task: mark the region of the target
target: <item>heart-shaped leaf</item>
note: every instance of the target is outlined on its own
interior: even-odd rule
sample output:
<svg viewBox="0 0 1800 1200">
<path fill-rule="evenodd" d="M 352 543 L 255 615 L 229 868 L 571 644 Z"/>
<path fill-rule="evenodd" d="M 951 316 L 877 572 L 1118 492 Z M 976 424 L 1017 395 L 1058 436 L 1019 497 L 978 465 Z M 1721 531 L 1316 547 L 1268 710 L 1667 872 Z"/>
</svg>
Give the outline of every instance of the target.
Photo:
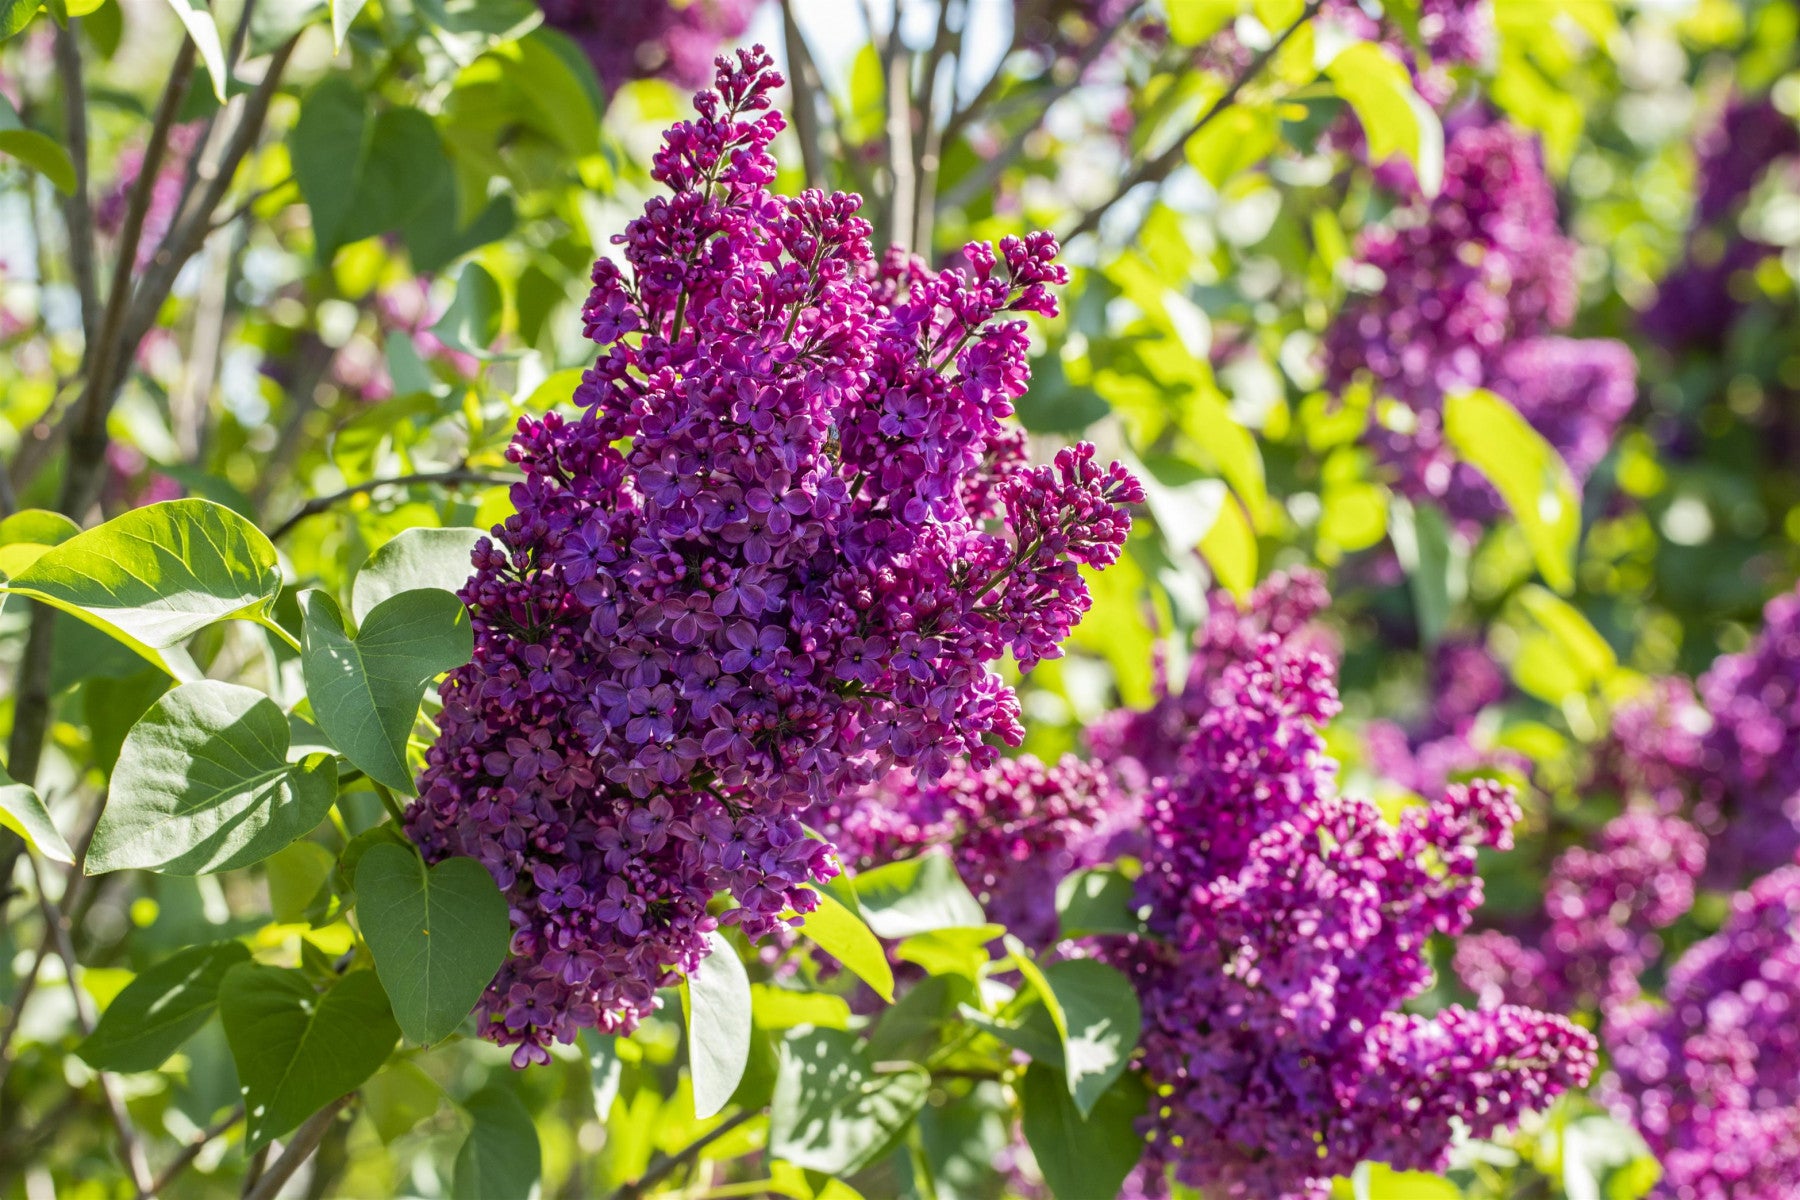
<svg viewBox="0 0 1800 1200">
<path fill-rule="evenodd" d="M 382 1065 L 400 1035 L 379 981 L 371 970 L 356 970 L 346 974 L 321 995 L 302 971 L 245 963 L 230 968 L 221 984 L 219 1001 L 222 1021 L 236 1064 L 246 1107 L 246 1147 L 252 1151 L 292 1130 L 314 1112 L 358 1087 Z"/>
<path fill-rule="evenodd" d="M 247 619 L 274 626 L 271 610 L 282 584 L 275 549 L 264 534 L 242 516 L 209 500 L 183 499 L 140 507 L 51 547 L 1 588 L 57 607 L 107 632 L 180 680 L 200 677 L 187 655 L 172 649 L 207 626 L 224 619 Z"/>
<path fill-rule="evenodd" d="M 753 1010 L 752 994 L 746 972 L 731 943 L 715 931 L 708 933 L 709 954 L 688 977 L 688 1024 L 690 1068 L 697 1118 L 704 1120 L 723 1110 L 742 1078 L 749 1059 Z"/>
<path fill-rule="evenodd" d="M 454 593 L 461 589 L 473 573 L 472 558 L 474 546 L 487 533 L 472 527 L 406 529 L 379 547 L 356 575 L 352 591 L 351 616 L 360 625 L 367 622 L 370 613 L 383 601 L 402 592 L 425 588 L 435 588 Z"/>
<path fill-rule="evenodd" d="M 471 1131 L 458 1152 L 453 1173 L 452 1200 L 528 1200 L 541 1173 L 541 1153 L 538 1135 L 529 1111 L 514 1093 L 500 1086 L 490 1086 L 476 1092 L 463 1106 L 473 1120 Z"/>
<path fill-rule="evenodd" d="M 197 875 L 229 870 L 260 861 L 313 830 L 324 818 L 338 795 L 334 760 L 320 755 L 297 764 L 286 761 L 290 725 L 279 706 L 253 689 L 212 680 L 185 684 L 159 698 L 126 737 L 112 777 L 110 797 L 96 829 L 84 868 L 90 875 L 135 867 L 175 875 Z"/>
<path fill-rule="evenodd" d="M 12 779 L 4 770 L 0 770 L 0 825 L 15 832 L 40 854 L 56 862 L 73 865 L 74 853 L 52 821 L 42 800 L 35 789 Z"/>
<path fill-rule="evenodd" d="M 467 611 L 454 595 L 437 589 L 416 589 L 391 596 L 375 606 L 354 638 L 346 630 L 336 603 L 322 591 L 305 594 L 302 664 L 309 698 L 321 730 L 350 762 L 379 783 L 409 794 L 415 791 L 405 751 L 425 690 L 436 676 L 468 661 L 474 644 Z"/>
<path fill-rule="evenodd" d="M 876 1072 L 852 1033 L 831 1029 L 813 1029 L 793 1033 L 783 1042 L 770 1116 L 769 1153 L 801 1168 L 839 1176 L 851 1175 L 881 1157 L 923 1109 L 930 1087 L 930 1074 L 915 1065 L 895 1072 Z"/>
<path fill-rule="evenodd" d="M 134 978 L 112 1001 L 89 1036 L 76 1048 L 76 1053 L 95 1069 L 122 1072 L 155 1070 L 208 1021 L 217 1006 L 221 981 L 231 968 L 250 959 L 249 948 L 234 940 L 189 948 L 161 961 Z"/>
<path fill-rule="evenodd" d="M 422 1044 L 437 1042 L 456 1030 L 504 962 L 511 934 L 507 903 L 484 866 L 472 858 L 449 858 L 428 869 L 413 849 L 381 841 L 367 849 L 354 871 L 359 921 L 400 1026 L 410 1040 Z"/>
<path fill-rule="evenodd" d="M 1064 1068 L 1072 1096 L 1082 1117 L 1088 1117 L 1098 1100 L 1122 1073 L 1141 1034 L 1141 1008 L 1130 982 L 1113 967 L 1091 959 L 1071 959 L 1048 964 L 1042 972 L 1060 1010 Z"/>
</svg>

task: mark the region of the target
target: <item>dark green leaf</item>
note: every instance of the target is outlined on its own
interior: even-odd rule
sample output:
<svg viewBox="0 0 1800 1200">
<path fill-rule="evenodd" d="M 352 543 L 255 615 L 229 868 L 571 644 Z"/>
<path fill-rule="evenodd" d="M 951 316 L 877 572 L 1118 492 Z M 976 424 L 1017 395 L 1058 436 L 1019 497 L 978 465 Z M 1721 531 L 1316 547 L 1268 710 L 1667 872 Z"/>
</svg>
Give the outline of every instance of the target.
<svg viewBox="0 0 1800 1200">
<path fill-rule="evenodd" d="M 140 507 L 54 546 L 13 579 L 6 589 L 57 607 L 113 635 L 178 678 L 198 678 L 190 659 L 167 651 L 216 621 L 235 618 L 272 623 L 271 611 L 282 584 L 274 547 L 266 536 L 242 516 L 207 500 L 183 499 Z"/>
<path fill-rule="evenodd" d="M 814 1029 L 792 1033 L 782 1042 L 781 1061 L 770 1114 L 769 1153 L 796 1166 L 833 1175 L 850 1175 L 880 1158 L 923 1108 L 930 1086 L 930 1074 L 915 1066 L 888 1073 L 876 1073 L 853 1035 L 842 1030 Z"/>
<path fill-rule="evenodd" d="M 853 883 L 866 923 L 882 938 L 899 939 L 939 929 L 977 927 L 987 923 L 983 909 L 961 879 L 948 856 L 934 849 L 920 857 L 887 864 L 856 876 Z"/>
<path fill-rule="evenodd" d="M 499 285 L 488 271 L 477 263 L 471 262 L 464 265 L 458 279 L 454 301 L 431 330 L 450 349 L 477 356 L 487 356 L 500 332 L 504 301 Z"/>
<path fill-rule="evenodd" d="M 303 972 L 248 963 L 234 966 L 226 973 L 219 994 L 221 1016 L 239 1074 L 246 1107 L 246 1146 L 253 1150 L 289 1132 L 317 1110 L 357 1088 L 382 1065 L 400 1035 L 375 972 L 361 969 L 346 974 L 321 995 Z"/>
<path fill-rule="evenodd" d="M 276 704 L 252 689 L 213 680 L 183 685 L 160 698 L 128 734 L 111 780 L 111 791 L 84 865 L 90 875 L 135 867 L 183 876 L 230 870 L 262 860 L 315 828 L 333 805 L 337 792 L 335 763 L 323 755 L 299 764 L 287 762 L 288 720 Z"/>
<path fill-rule="evenodd" d="M 338 247 L 354 239 L 347 235 L 360 203 L 367 203 L 369 198 L 358 194 L 369 150 L 369 99 L 342 73 L 328 72 L 304 99 L 288 141 L 295 179 L 310 211 L 316 255 L 323 262 L 328 262 Z"/>
<path fill-rule="evenodd" d="M 112 1001 L 89 1036 L 76 1048 L 76 1053 L 95 1069 L 119 1072 L 152 1071 L 160 1067 L 180 1046 L 209 1020 L 217 1006 L 221 980 L 233 966 L 250 960 L 249 948 L 234 940 L 190 948 L 168 957 L 137 976 Z"/>
<path fill-rule="evenodd" d="M 336 604 L 324 591 L 309 591 L 303 598 L 303 672 L 314 714 L 323 732 L 349 761 L 379 783 L 409 794 L 415 790 L 405 751 L 425 691 L 436 676 L 468 661 L 474 644 L 467 610 L 455 596 L 437 589 L 419 589 L 393 595 L 376 606 L 353 638 L 347 632 Z"/>
<path fill-rule="evenodd" d="M 48 178 L 57 190 L 66 194 L 72 192 L 77 184 L 74 165 L 67 151 L 49 136 L 24 126 L 8 98 L 0 92 L 0 154 L 6 154 Z M 8 18 L 0 10 L 0 24 Z"/>
<path fill-rule="evenodd" d="M 475 544 L 486 535 L 483 530 L 466 527 L 416 528 L 405 530 L 378 548 L 357 574 L 352 591 L 351 616 L 360 626 L 379 603 L 406 590 L 435 588 L 454 593 L 460 590 L 474 572 L 471 561 Z"/>
<path fill-rule="evenodd" d="M 1145 1145 L 1135 1123 L 1147 1113 L 1148 1091 L 1135 1074 L 1123 1075 L 1098 1101 L 1085 1119 L 1076 1107 L 1061 1070 L 1036 1062 L 1028 1066 L 1021 1089 L 1023 1131 L 1046 1183 L 1057 1200 L 1087 1200 L 1114 1196 L 1141 1156 Z"/>
<path fill-rule="evenodd" d="M 752 996 L 747 975 L 732 944 L 717 932 L 708 932 L 709 953 L 697 969 L 687 977 L 689 1060 L 697 1119 L 703 1120 L 716 1115 L 726 1106 L 744 1073 L 749 1057 L 752 1021 Z"/>
<path fill-rule="evenodd" d="M 486 868 L 472 858 L 452 857 L 427 868 L 415 852 L 388 843 L 370 846 L 354 869 L 359 922 L 401 1028 L 410 1040 L 423 1044 L 439 1041 L 457 1029 L 503 963 L 511 934 L 507 904 Z"/>
<path fill-rule="evenodd" d="M 541 1154 L 537 1132 L 528 1110 L 515 1094 L 501 1086 L 489 1086 L 476 1093 L 463 1106 L 474 1122 L 470 1134 L 458 1152 L 453 1173 L 452 1200 L 528 1200 L 536 1186 L 541 1170 Z"/>
<path fill-rule="evenodd" d="M 277 922 L 294 923 L 308 921 L 313 913 L 323 913 L 328 896 L 322 897 L 336 860 L 330 851 L 315 841 L 300 840 L 273 855 L 265 863 L 272 915 Z"/>
</svg>

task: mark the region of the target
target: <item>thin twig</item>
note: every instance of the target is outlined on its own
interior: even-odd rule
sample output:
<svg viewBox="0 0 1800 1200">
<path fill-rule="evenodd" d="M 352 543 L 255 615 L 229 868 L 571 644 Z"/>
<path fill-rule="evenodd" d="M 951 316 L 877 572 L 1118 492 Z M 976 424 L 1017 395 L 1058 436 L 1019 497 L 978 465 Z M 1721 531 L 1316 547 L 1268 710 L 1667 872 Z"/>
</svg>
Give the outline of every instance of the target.
<svg viewBox="0 0 1800 1200">
<path fill-rule="evenodd" d="M 757 1110 L 742 1110 L 682 1149 L 661 1159 L 646 1170 L 637 1180 L 625 1184 L 616 1191 L 612 1200 L 637 1200 L 666 1179 L 682 1166 L 695 1160 L 710 1145 L 757 1115 Z"/>
<path fill-rule="evenodd" d="M 89 149 L 83 68 L 78 41 L 79 19 L 72 18 L 67 26 L 55 30 L 55 58 L 64 104 L 65 126 L 65 147 L 74 166 L 76 183 L 63 205 L 68 236 L 70 264 L 80 298 L 84 336 L 84 356 L 91 351 L 99 309 L 95 262 L 95 235 L 89 196 Z"/>
<path fill-rule="evenodd" d="M 1191 127 L 1155 158 L 1141 162 L 1124 180 L 1108 199 L 1087 211 L 1061 240 L 1066 244 L 1086 233 L 1094 232 L 1105 215 L 1132 190 L 1145 183 L 1160 183 L 1184 160 L 1186 144 L 1232 105 L 1243 88 L 1254 79 L 1295 33 L 1313 19 L 1324 0 L 1309 0 L 1301 16 L 1245 67 Z"/>
<path fill-rule="evenodd" d="M 795 134 L 800 146 L 803 172 L 807 186 L 824 189 L 830 185 L 824 171 L 825 156 L 821 136 L 818 98 L 822 87 L 818 72 L 793 11 L 793 0 L 781 0 L 785 55 L 794 99 L 793 108 Z"/>
<path fill-rule="evenodd" d="M 29 858 L 43 916 L 47 926 L 46 936 L 51 939 L 65 967 L 68 985 L 74 1002 L 77 1026 L 84 1037 L 92 1033 L 95 1021 L 91 1000 L 79 982 L 79 967 L 64 916 L 43 886 L 43 874 L 34 855 Z M 119 1139 L 133 1187 L 139 1197 L 151 1196 L 152 1179 L 147 1160 L 124 1103 L 116 1089 L 110 1072 L 96 1072 L 97 1082 Z"/>
<path fill-rule="evenodd" d="M 939 171 L 943 132 L 938 116 L 938 79 L 947 58 L 951 62 L 950 103 L 954 107 L 955 78 L 960 62 L 960 49 L 968 21 L 967 3 L 961 6 L 963 19 L 953 30 L 951 20 L 952 0 L 940 0 L 936 31 L 925 61 L 920 84 L 920 94 L 914 106 L 920 115 L 920 127 L 916 137 L 913 162 L 914 174 L 913 224 L 903 232 L 913 251 L 930 259 L 932 255 L 931 241 L 935 223 L 936 184 Z"/>
<path fill-rule="evenodd" d="M 325 512 L 341 501 L 387 486 L 448 485 L 464 484 L 509 485 L 519 481 L 515 478 L 488 474 L 466 468 L 457 468 L 443 471 L 418 473 L 364 482 L 327 495 L 313 498 L 304 504 L 270 533 L 271 540 L 278 540 L 302 521 Z"/>
<path fill-rule="evenodd" d="M 892 40 L 893 51 L 885 78 L 886 114 L 886 133 L 888 144 L 889 192 L 881 227 L 877 230 L 878 246 L 882 249 L 910 235 L 913 225 L 915 177 L 913 169 L 911 93 L 910 88 L 912 53 L 901 41 L 896 32 Z"/>
<path fill-rule="evenodd" d="M 1082 50 L 1069 75 L 1050 87 L 1037 107 L 1034 125 L 1040 125 L 1053 107 L 1080 85 L 1087 71 L 1143 7 L 1140 2 L 1099 32 Z M 958 181 L 945 198 L 948 205 L 959 206 L 987 191 L 997 179 L 1021 157 L 1026 148 L 1027 138 L 1022 134 L 1009 140 L 998 152 L 982 161 L 979 167 Z"/>
<path fill-rule="evenodd" d="M 151 1186 L 151 1195 L 158 1195 L 196 1160 L 205 1148 L 244 1118 L 245 1112 L 241 1104 L 217 1122 L 194 1135 L 183 1149 L 157 1176 Z"/>
<path fill-rule="evenodd" d="M 286 1145 L 281 1155 L 269 1164 L 256 1184 L 245 1195 L 245 1200 L 273 1200 L 287 1182 L 319 1146 L 340 1112 L 352 1102 L 354 1092 L 330 1103 L 303 1122 Z"/>
</svg>

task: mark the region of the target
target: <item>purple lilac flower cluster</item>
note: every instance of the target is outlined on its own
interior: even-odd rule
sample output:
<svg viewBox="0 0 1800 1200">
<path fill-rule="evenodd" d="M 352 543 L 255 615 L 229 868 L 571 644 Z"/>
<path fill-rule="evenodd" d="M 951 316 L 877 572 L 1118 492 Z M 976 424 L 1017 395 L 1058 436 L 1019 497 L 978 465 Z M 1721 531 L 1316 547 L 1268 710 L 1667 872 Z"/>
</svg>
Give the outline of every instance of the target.
<svg viewBox="0 0 1800 1200">
<path fill-rule="evenodd" d="M 1035 949 L 1053 943 L 1058 924 L 1052 899 L 1063 876 L 1117 857 L 1117 842 L 1137 823 L 1136 803 L 1103 768 L 1068 755 L 1052 766 L 1025 755 L 1002 760 L 983 771 L 957 764 L 936 781 L 923 781 L 913 772 L 897 771 L 849 804 L 828 806 L 815 825 L 836 845 L 843 862 L 859 869 L 912 857 L 934 846 L 947 848 L 963 880 L 982 902 L 988 916 Z"/>
<path fill-rule="evenodd" d="M 661 78 L 684 88 L 702 87 L 711 78 L 713 61 L 722 46 L 745 35 L 762 0 L 539 0 L 547 25 L 570 36 L 587 55 L 608 92 L 638 79 Z"/>
<path fill-rule="evenodd" d="M 1771 599 L 1763 611 L 1762 627 L 1753 644 L 1742 653 L 1720 656 L 1697 683 L 1701 704 L 1712 717 L 1697 778 L 1700 817 L 1721 826 L 1715 833 L 1714 852 L 1720 867 L 1737 875 L 1758 874 L 1791 859 L 1800 844 L 1800 587 Z"/>
<path fill-rule="evenodd" d="M 1685 260 L 1663 280 L 1655 303 L 1644 315 L 1641 326 L 1654 340 L 1669 346 L 1717 349 L 1747 306 L 1739 281 L 1778 249 L 1742 234 L 1732 221 L 1754 188 L 1770 171 L 1800 166 L 1800 124 L 1780 111 L 1768 96 L 1735 99 L 1696 143 L 1698 190 Z"/>
<path fill-rule="evenodd" d="M 1438 501 L 1462 521 L 1489 521 L 1500 511 L 1499 498 L 1475 470 L 1457 461 L 1445 441 L 1442 406 L 1448 393 L 1486 387 L 1505 397 L 1556 447 L 1580 479 L 1603 457 L 1614 430 L 1636 400 L 1636 361 L 1625 346 L 1610 340 L 1550 337 L 1573 319 L 1576 300 L 1573 247 L 1559 230 L 1555 197 L 1534 138 L 1504 122 L 1468 113 L 1449 123 L 1443 190 L 1431 200 L 1416 195 L 1385 223 L 1365 231 L 1358 252 L 1363 263 L 1380 271 L 1380 290 L 1350 299 L 1326 335 L 1328 382 L 1339 390 L 1366 376 L 1407 410 L 1406 421 L 1377 421 L 1369 438 L 1409 496 Z"/>
<path fill-rule="evenodd" d="M 585 327 L 602 351 L 576 394 L 584 414 L 524 421 L 509 453 L 526 475 L 512 493 L 518 512 L 475 550 L 476 574 L 463 592 L 477 630 L 474 659 L 445 682 L 442 726 L 407 825 L 428 856 L 472 854 L 488 866 L 510 899 L 514 952 L 480 1007 L 487 1034 L 529 1063 L 585 1025 L 627 1032 L 656 1004 L 655 991 L 696 965 L 718 920 L 735 922 L 753 941 L 817 901 L 806 885 L 833 873 L 830 845 L 807 836 L 799 820 L 809 808 L 903 765 L 934 778 L 964 754 L 981 770 L 1022 737 L 1016 696 L 988 666 L 1007 653 L 1025 668 L 1050 655 L 1090 603 L 1079 571 L 1115 562 L 1142 490 L 1120 466 L 1100 467 L 1089 445 L 1061 450 L 1052 466 L 1027 468 L 1005 419 L 1028 383 L 1022 314 L 1054 312 L 1051 287 L 1067 278 L 1048 234 L 966 249 L 973 270 L 937 272 L 897 254 L 876 266 L 855 196 L 773 196 L 769 145 L 784 125 L 769 96 L 781 82 L 761 49 L 720 60 L 716 91 L 696 96 L 699 118 L 670 129 L 652 173 L 668 187 L 618 239 L 630 273 L 608 258 L 595 265 Z M 707 906 L 723 890 L 736 905 L 716 919 Z"/>
<path fill-rule="evenodd" d="M 1241 610 L 1227 591 L 1218 588 L 1209 594 L 1207 623 L 1195 636 L 1184 682 L 1179 690 L 1171 690 L 1165 662 L 1160 656 L 1156 665 L 1156 700 L 1148 710 L 1118 709 L 1104 715 L 1089 726 L 1084 737 L 1095 759 L 1113 770 L 1128 786 L 1139 789 L 1175 770 L 1182 752 L 1211 703 L 1210 688 L 1229 666 L 1250 659 L 1266 635 L 1297 647 L 1322 650 L 1326 635 L 1312 622 L 1330 603 L 1322 574 L 1302 568 L 1291 572 L 1276 571 L 1257 587 Z"/>
<path fill-rule="evenodd" d="M 1432 651 L 1427 683 L 1430 708 L 1410 727 L 1389 721 L 1371 721 L 1362 734 L 1369 767 L 1378 777 L 1422 796 L 1437 795 L 1450 783 L 1478 776 L 1521 779 L 1529 774 L 1530 762 L 1525 756 L 1492 745 L 1479 734 L 1478 719 L 1484 710 L 1503 699 L 1509 687 L 1502 670 L 1479 640 L 1451 636 Z"/>
<path fill-rule="evenodd" d="M 1659 933 L 1688 911 L 1706 858 L 1706 838 L 1680 817 L 1640 811 L 1621 814 L 1601 830 L 1596 847 L 1574 846 L 1559 855 L 1546 880 L 1545 926 L 1534 947 L 1497 930 L 1470 935 L 1459 941 L 1453 966 L 1465 985 L 1477 993 L 1484 1007 L 1507 1003 L 1529 1004 L 1562 1012 L 1589 1011 L 1606 1012 L 1640 995 L 1639 976 L 1662 955 Z"/>
<path fill-rule="evenodd" d="M 1425 1170 L 1441 1166 L 1459 1124 L 1483 1136 L 1587 1079 L 1596 1055 L 1592 1036 L 1561 1018 L 1518 1007 L 1476 1012 L 1452 1007 L 1431 1018 L 1404 1013 L 1400 1006 L 1429 986 L 1426 940 L 1463 931 L 1481 898 L 1476 848 L 1507 845 L 1518 808 L 1511 790 L 1486 780 L 1457 786 L 1389 824 L 1371 803 L 1339 794 L 1319 729 L 1339 708 L 1330 662 L 1267 638 L 1210 684 L 1209 702 L 1173 776 L 1154 785 L 1146 804 L 1146 864 L 1139 886 L 1155 938 L 1109 940 L 1099 950 L 1134 980 L 1144 1008 L 1144 1065 L 1157 1097 L 1146 1122 L 1150 1142 L 1142 1181 L 1152 1194 L 1167 1174 L 1210 1195 L 1326 1197 L 1330 1179 L 1369 1159 Z"/>
<path fill-rule="evenodd" d="M 174 125 L 169 131 L 167 147 L 156 177 L 152 183 L 136 253 L 136 264 L 140 269 L 150 262 L 177 217 L 189 162 L 198 150 L 207 125 L 203 121 Z M 143 145 L 132 145 L 120 151 L 116 163 L 116 174 L 111 186 L 95 198 L 94 221 L 97 229 L 110 237 L 117 237 L 123 229 L 129 211 L 131 194 L 142 174 L 146 151 Z"/>
<path fill-rule="evenodd" d="M 1603 1028 L 1613 1062 L 1603 1090 L 1621 1117 L 1635 1124 L 1664 1168 L 1655 1196 L 1668 1200 L 1784 1200 L 1800 1194 L 1800 984 L 1800 864 L 1773 871 L 1734 898 L 1731 914 L 1716 935 L 1690 948 L 1670 970 L 1661 1005 L 1646 1000 L 1614 1012 Z"/>
</svg>

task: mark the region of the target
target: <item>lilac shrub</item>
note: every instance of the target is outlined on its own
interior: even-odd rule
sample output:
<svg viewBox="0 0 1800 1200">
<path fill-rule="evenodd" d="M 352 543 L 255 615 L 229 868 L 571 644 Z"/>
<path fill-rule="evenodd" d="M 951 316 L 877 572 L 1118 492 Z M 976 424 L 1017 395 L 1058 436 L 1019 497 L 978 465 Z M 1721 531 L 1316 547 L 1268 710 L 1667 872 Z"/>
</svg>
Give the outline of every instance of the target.
<svg viewBox="0 0 1800 1200">
<path fill-rule="evenodd" d="M 1689 949 L 1670 970 L 1662 1004 L 1645 1000 L 1614 1013 L 1603 1028 L 1613 1063 L 1603 1089 L 1617 1111 L 1640 1130 L 1664 1169 L 1655 1196 L 1668 1200 L 1786 1200 L 1800 1193 L 1800 974 L 1800 864 L 1773 871 L 1734 898 L 1731 913 L 1717 934 Z"/>
<path fill-rule="evenodd" d="M 486 1033 L 526 1064 L 586 1026 L 627 1033 L 706 952 L 706 934 L 723 920 L 754 940 L 817 903 L 808 885 L 834 873 L 830 845 L 807 836 L 800 819 L 810 808 L 903 766 L 933 780 L 963 755 L 980 771 L 1022 738 L 1016 696 L 988 666 L 1008 653 L 1025 669 L 1051 655 L 1090 603 L 1079 571 L 1115 561 L 1142 490 L 1119 465 L 1099 466 L 1089 445 L 1064 449 L 1050 466 L 1027 468 L 1007 417 L 1027 384 L 1025 314 L 1055 312 L 1051 287 L 1067 279 L 1046 233 L 966 248 L 972 270 L 936 272 L 895 252 L 877 264 L 854 195 L 774 196 L 770 143 L 784 126 L 769 97 L 782 81 L 760 49 L 720 61 L 716 90 L 696 96 L 699 119 L 676 124 L 655 157 L 653 176 L 668 187 L 618 239 L 625 263 L 598 261 L 584 317 L 601 354 L 576 393 L 582 414 L 523 421 L 510 453 L 526 476 L 512 491 L 517 512 L 475 550 L 476 575 L 463 591 L 477 632 L 474 658 L 443 685 L 444 714 L 407 828 L 429 857 L 471 854 L 487 865 L 511 901 L 512 954 L 478 1010 Z M 720 917 L 707 907 L 719 891 L 736 903 Z"/>
<path fill-rule="evenodd" d="M 1329 661 L 1266 638 L 1211 682 L 1204 710 L 1172 776 L 1154 784 L 1146 803 L 1146 853 L 1140 891 L 1153 937 L 1113 940 L 1100 950 L 1135 982 L 1144 1008 L 1143 1064 L 1156 1097 L 1147 1121 L 1146 1190 L 1156 1192 L 1166 1173 L 1210 1195 L 1326 1197 L 1333 1178 L 1370 1159 L 1404 1168 L 1439 1169 L 1460 1124 L 1481 1137 L 1568 1088 L 1584 1086 L 1595 1058 L 1592 1036 L 1563 1019 L 1516 1006 L 1477 1012 L 1453 1007 L 1427 1018 L 1401 1009 L 1430 984 L 1427 939 L 1461 933 L 1481 899 L 1476 848 L 1507 845 L 1518 808 L 1511 790 L 1488 780 L 1455 786 L 1391 824 L 1367 801 L 1340 795 L 1319 729 L 1339 708 Z"/>
</svg>

